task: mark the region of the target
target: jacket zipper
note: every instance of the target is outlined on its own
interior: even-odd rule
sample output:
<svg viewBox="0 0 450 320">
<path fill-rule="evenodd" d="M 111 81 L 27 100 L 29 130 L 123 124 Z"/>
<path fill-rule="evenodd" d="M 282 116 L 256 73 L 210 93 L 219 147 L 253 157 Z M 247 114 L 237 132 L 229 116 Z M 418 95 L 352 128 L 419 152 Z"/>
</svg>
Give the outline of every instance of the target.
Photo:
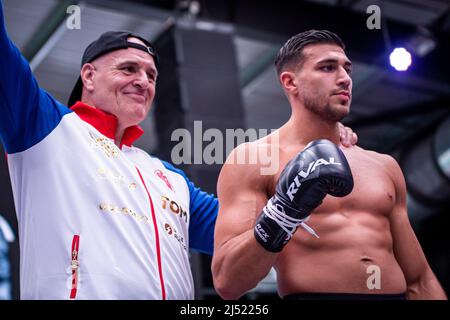
<svg viewBox="0 0 450 320">
<path fill-rule="evenodd" d="M 78 285 L 78 271 L 79 263 L 78 259 L 79 255 L 79 246 L 80 236 L 78 235 L 74 235 L 73 237 L 71 251 L 71 271 L 72 275 L 71 286 L 70 299 L 75 299 L 76 297 Z"/>
</svg>

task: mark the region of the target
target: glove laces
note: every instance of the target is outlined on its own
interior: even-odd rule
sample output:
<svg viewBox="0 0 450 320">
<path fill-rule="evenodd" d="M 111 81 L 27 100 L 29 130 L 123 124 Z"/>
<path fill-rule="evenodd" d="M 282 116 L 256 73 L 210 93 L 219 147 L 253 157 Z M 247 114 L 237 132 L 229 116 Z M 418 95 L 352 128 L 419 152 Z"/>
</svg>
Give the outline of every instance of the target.
<svg viewBox="0 0 450 320">
<path fill-rule="evenodd" d="M 309 218 L 309 216 L 303 219 L 297 219 L 290 216 L 285 213 L 283 206 L 274 204 L 272 198 L 263 209 L 264 214 L 271 219 L 277 223 L 287 234 L 287 240 L 290 240 L 298 227 L 299 225 L 307 231 L 307 232 L 316 237 L 319 238 L 318 234 L 309 226 L 305 223 Z"/>
</svg>

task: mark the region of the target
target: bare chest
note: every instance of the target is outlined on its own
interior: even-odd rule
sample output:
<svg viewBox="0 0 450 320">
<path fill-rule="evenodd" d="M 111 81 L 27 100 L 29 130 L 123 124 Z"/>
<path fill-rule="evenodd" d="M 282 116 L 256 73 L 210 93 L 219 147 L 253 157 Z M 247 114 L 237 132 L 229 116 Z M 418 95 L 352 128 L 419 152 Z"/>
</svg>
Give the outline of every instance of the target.
<svg viewBox="0 0 450 320">
<path fill-rule="evenodd" d="M 347 157 L 351 168 L 354 181 L 354 187 L 352 191 L 348 196 L 341 198 L 329 196 L 325 198 L 323 204 L 316 210 L 320 212 L 353 211 L 373 213 L 388 216 L 393 210 L 395 203 L 395 189 L 392 181 L 382 165 L 378 162 L 367 157 Z"/>
<path fill-rule="evenodd" d="M 383 165 L 380 161 L 370 156 L 370 153 L 358 148 L 343 149 L 343 150 L 352 171 L 354 182 L 354 187 L 352 191 L 348 196 L 341 198 L 326 196 L 322 204 L 316 209 L 316 213 L 343 213 L 351 211 L 365 212 L 377 214 L 381 214 L 387 216 L 393 210 L 395 202 L 395 189 L 392 180 Z M 278 172 L 273 178 L 269 192 L 271 196 L 275 191 L 275 187 L 282 170 L 286 164 L 295 154 L 284 154 L 280 159 L 280 167 Z"/>
</svg>

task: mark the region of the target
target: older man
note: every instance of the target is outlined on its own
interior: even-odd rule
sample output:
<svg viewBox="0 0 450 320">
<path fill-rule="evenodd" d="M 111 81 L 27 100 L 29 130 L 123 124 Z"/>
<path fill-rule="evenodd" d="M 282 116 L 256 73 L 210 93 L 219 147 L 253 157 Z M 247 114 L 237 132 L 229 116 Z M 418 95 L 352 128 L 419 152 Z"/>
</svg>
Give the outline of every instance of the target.
<svg viewBox="0 0 450 320">
<path fill-rule="evenodd" d="M 154 51 L 149 42 L 127 32 L 107 32 L 87 48 L 83 57 L 80 80 L 71 97 L 79 101 L 69 109 L 38 87 L 27 63 L 7 36 L 3 22 L 3 12 L 0 12 L 2 22 L 0 29 L 1 72 L 0 89 L 0 133 L 7 153 L 19 225 L 21 256 L 21 299 L 194 299 L 193 283 L 188 254 L 189 248 L 212 254 L 213 232 L 217 209 L 217 200 L 196 188 L 182 172 L 131 145 L 143 132 L 137 125 L 146 117 L 154 97 L 157 74 Z"/>
</svg>

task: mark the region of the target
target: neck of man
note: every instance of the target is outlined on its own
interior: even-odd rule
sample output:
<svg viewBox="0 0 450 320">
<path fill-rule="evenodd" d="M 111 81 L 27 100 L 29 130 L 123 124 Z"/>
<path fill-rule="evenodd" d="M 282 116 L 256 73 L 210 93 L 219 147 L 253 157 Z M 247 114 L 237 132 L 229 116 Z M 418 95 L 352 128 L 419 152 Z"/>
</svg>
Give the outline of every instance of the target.
<svg viewBox="0 0 450 320">
<path fill-rule="evenodd" d="M 124 126 L 118 119 L 118 122 L 114 138 L 114 143 L 115 141 L 116 146 L 120 147 L 123 136 L 127 126 Z M 94 107 L 97 108 L 94 103 L 94 101 L 88 96 L 90 95 L 86 95 L 83 93 L 81 101 L 86 104 Z"/>
<path fill-rule="evenodd" d="M 120 122 L 117 127 L 117 129 L 115 135 L 115 144 L 120 148 L 121 143 L 124 133 L 126 129 L 126 127 L 121 126 Z"/>
<path fill-rule="evenodd" d="M 284 139 L 287 143 L 305 145 L 311 141 L 319 139 L 327 139 L 338 145 L 340 144 L 340 134 L 338 122 L 322 118 L 320 115 L 314 113 L 302 106 L 298 105 L 299 106 L 292 106 L 292 113 L 290 118 L 287 123 L 283 127 L 285 132 Z"/>
</svg>

